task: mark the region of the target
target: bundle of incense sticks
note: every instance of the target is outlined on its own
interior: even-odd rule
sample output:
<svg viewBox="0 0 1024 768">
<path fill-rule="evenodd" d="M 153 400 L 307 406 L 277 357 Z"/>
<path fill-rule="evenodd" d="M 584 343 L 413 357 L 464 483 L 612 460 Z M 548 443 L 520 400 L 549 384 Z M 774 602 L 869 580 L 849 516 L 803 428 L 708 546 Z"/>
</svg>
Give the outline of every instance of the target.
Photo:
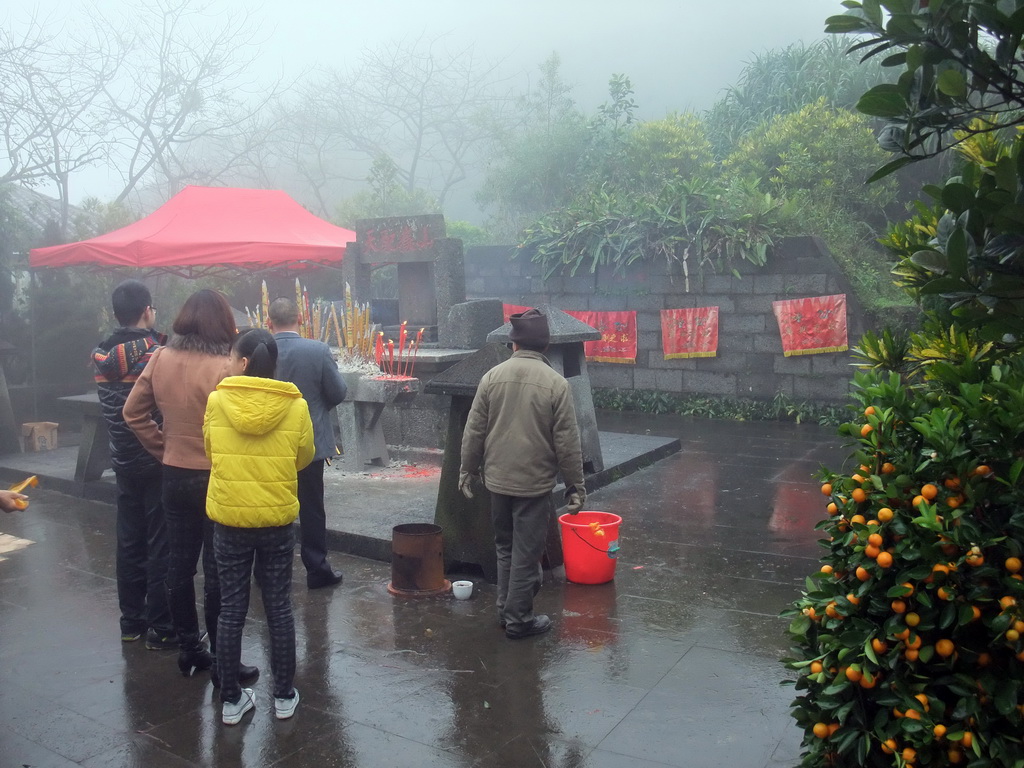
<svg viewBox="0 0 1024 768">
<path fill-rule="evenodd" d="M 414 340 L 409 339 L 407 331 L 407 321 L 403 321 L 400 326 L 398 347 L 396 348 L 394 340 L 388 339 L 385 344 L 383 332 L 378 332 L 375 342 L 374 358 L 379 368 L 386 376 L 407 377 L 412 376 L 425 328 L 419 329 Z"/>
</svg>

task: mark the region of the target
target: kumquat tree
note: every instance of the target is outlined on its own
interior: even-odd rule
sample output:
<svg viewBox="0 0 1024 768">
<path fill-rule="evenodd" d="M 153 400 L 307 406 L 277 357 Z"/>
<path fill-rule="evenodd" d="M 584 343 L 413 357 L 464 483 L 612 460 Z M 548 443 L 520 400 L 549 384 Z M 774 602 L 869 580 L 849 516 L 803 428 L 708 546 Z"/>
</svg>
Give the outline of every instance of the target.
<svg viewBox="0 0 1024 768">
<path fill-rule="evenodd" d="M 925 309 L 926 322 L 917 334 L 867 334 L 856 349 L 862 370 L 854 378 L 855 418 L 840 429 L 852 445 L 850 471 L 822 473 L 824 554 L 820 571 L 807 579 L 806 590 L 787 612 L 794 648 L 786 663 L 795 678 L 794 718 L 804 730 L 803 766 L 968 766 L 972 768 L 1024 768 L 1024 387 L 1024 140 L 1020 131 L 1024 89 L 1017 78 L 1024 32 L 1024 1 L 849 0 L 847 14 L 828 19 L 829 30 L 864 35 L 854 47 L 904 70 L 897 83 L 870 90 L 861 100 L 860 109 L 891 121 L 882 134 L 900 157 L 875 175 L 951 147 L 957 152 L 957 176 L 923 190 L 930 198 L 912 222 L 894 227 L 886 243 L 898 259 L 897 280 Z"/>
</svg>

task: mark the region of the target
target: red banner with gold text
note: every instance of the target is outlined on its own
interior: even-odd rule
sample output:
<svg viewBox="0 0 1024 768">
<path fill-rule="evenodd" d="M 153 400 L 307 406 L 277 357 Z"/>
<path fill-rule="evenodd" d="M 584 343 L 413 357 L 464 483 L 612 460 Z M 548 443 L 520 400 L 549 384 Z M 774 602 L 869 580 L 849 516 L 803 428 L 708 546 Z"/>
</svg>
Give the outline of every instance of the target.
<svg viewBox="0 0 1024 768">
<path fill-rule="evenodd" d="M 635 364 L 637 345 L 636 311 L 580 311 L 564 310 L 567 314 L 593 327 L 602 333 L 602 339 L 584 343 L 584 353 L 587 360 L 593 362 L 601 362 Z M 508 322 L 510 315 L 525 311 L 531 307 L 507 304 L 503 304 L 504 320 Z"/>
<path fill-rule="evenodd" d="M 718 341 L 718 322 L 719 308 L 714 306 L 693 308 L 661 310 L 661 318 L 664 359 L 679 359 L 716 356 Z"/>
<path fill-rule="evenodd" d="M 773 310 L 779 326 L 784 356 L 791 356 L 844 351 L 848 348 L 846 298 L 844 294 L 772 302 Z"/>
</svg>

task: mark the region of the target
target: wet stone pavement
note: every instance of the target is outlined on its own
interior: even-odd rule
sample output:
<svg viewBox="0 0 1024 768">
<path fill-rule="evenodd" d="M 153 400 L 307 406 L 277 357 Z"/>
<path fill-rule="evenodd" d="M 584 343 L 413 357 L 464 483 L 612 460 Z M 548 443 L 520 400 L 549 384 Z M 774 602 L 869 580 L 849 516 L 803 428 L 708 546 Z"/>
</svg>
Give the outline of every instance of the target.
<svg viewBox="0 0 1024 768">
<path fill-rule="evenodd" d="M 29 510 L 0 517 L 0 768 L 255 766 L 335 766 L 632 768 L 730 766 L 753 768 L 797 765 L 800 734 L 787 714 L 793 688 L 778 685 L 786 673 L 777 660 L 787 649 L 779 612 L 796 596 L 805 575 L 817 568 L 816 523 L 824 509 L 813 474 L 821 463 L 840 466 L 846 454 L 831 430 L 805 425 L 718 422 L 677 418 L 602 415 L 601 430 L 679 436 L 683 451 L 591 495 L 587 507 L 622 514 L 621 550 L 614 582 L 599 586 L 567 584 L 559 571 L 547 574 L 536 607 L 556 620 L 551 634 L 518 641 L 507 640 L 496 623 L 492 588 L 477 575 L 471 600 L 399 598 L 388 594 L 389 564 L 335 553 L 331 559 L 346 577 L 335 590 L 308 592 L 296 556 L 294 595 L 301 702 L 293 720 L 273 719 L 266 623 L 255 591 L 243 643 L 243 658 L 265 670 L 257 684 L 258 708 L 235 727 L 221 725 L 219 701 L 206 673 L 186 680 L 177 673 L 174 652 L 147 651 L 141 643 L 120 644 L 115 584 L 112 506 L 41 490 L 34 493 Z"/>
</svg>

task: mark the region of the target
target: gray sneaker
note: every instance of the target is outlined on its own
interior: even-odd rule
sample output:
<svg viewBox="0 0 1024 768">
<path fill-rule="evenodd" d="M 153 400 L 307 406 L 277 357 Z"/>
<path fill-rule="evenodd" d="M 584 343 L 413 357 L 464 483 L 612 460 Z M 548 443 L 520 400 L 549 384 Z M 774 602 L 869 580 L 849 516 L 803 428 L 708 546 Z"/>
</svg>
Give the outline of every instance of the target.
<svg viewBox="0 0 1024 768">
<path fill-rule="evenodd" d="M 274 701 L 275 711 L 275 715 L 277 719 L 282 720 L 288 719 L 293 716 L 300 699 L 298 690 L 293 688 L 293 696 L 290 698 L 279 698 L 275 697 Z"/>
<path fill-rule="evenodd" d="M 228 702 L 223 702 L 222 713 L 222 722 L 227 725 L 234 725 L 240 722 L 245 713 L 253 709 L 255 705 L 255 697 L 252 688 L 242 688 L 240 700 L 234 703 Z"/>
</svg>

